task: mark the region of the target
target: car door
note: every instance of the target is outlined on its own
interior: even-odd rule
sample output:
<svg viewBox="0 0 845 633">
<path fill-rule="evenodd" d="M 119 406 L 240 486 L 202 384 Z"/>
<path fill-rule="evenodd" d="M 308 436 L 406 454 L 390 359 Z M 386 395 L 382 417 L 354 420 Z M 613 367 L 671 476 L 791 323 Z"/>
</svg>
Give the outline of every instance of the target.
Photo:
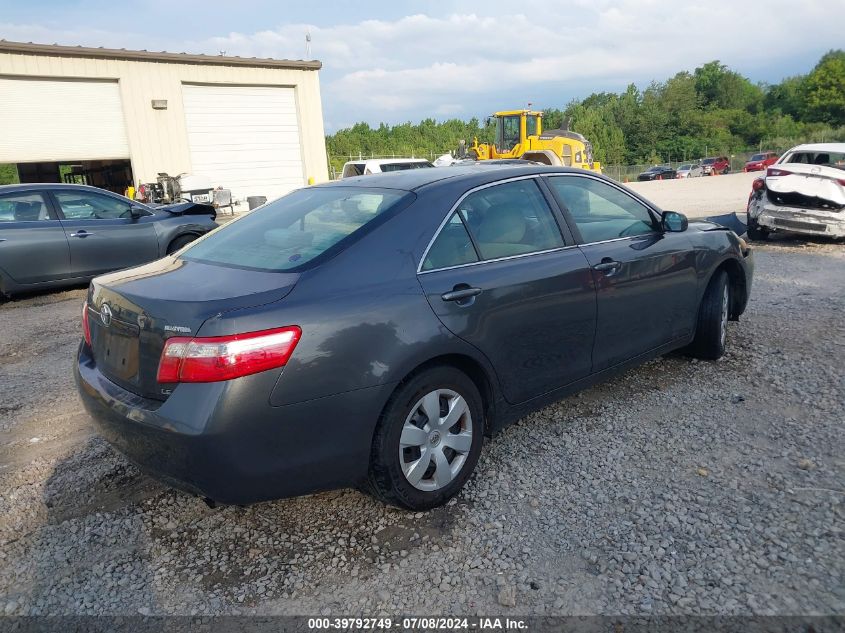
<svg viewBox="0 0 845 633">
<path fill-rule="evenodd" d="M 596 309 L 592 275 L 586 258 L 561 229 L 536 178 L 532 177 L 488 185 L 466 194 L 460 199 L 423 255 L 418 277 L 433 310 L 448 329 L 483 352 L 495 368 L 506 399 L 513 403 L 522 402 L 588 375 L 590 371 Z"/>
<path fill-rule="evenodd" d="M 660 230 L 657 214 L 629 193 L 605 180 L 585 175 L 569 174 L 548 177 L 548 183 L 560 204 L 568 223 L 592 269 L 597 292 L 597 323 L 592 371 L 600 371 L 654 349 L 689 336 L 693 331 L 697 309 L 697 280 L 694 249 L 685 233 L 668 233 Z"/>
<path fill-rule="evenodd" d="M 11 280 L 20 284 L 30 284 L 71 277 L 68 241 L 61 223 L 51 208 L 44 192 L 35 190 L 17 191 L 0 195 L 0 274 L 8 275 Z"/>
<path fill-rule="evenodd" d="M 90 276 L 151 261 L 159 257 L 158 237 L 153 223 L 149 217 L 133 218 L 130 211 L 131 204 L 129 200 L 93 191 L 69 188 L 51 190 L 62 216 L 61 222 L 67 236 L 70 252 L 70 266 L 75 276 Z"/>
</svg>

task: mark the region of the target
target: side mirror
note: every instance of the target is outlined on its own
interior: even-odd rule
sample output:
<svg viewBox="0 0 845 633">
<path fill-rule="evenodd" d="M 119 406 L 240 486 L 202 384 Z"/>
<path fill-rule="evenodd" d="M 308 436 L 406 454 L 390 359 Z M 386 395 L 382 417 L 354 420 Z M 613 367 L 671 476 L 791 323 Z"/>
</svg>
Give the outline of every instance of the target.
<svg viewBox="0 0 845 633">
<path fill-rule="evenodd" d="M 688 226 L 688 220 L 686 216 L 680 213 L 669 211 L 665 211 L 662 215 L 661 224 L 664 231 L 669 232 L 682 232 L 687 230 Z"/>
<path fill-rule="evenodd" d="M 142 208 L 137 206 L 131 206 L 129 212 L 130 210 L 130 215 L 133 220 L 137 220 L 146 214 Z"/>
</svg>

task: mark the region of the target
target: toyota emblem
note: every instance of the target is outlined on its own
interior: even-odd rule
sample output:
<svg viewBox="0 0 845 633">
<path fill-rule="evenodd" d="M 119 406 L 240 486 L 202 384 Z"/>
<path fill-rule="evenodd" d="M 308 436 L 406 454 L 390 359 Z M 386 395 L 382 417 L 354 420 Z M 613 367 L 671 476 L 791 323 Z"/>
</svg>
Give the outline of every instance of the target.
<svg viewBox="0 0 845 633">
<path fill-rule="evenodd" d="M 104 326 L 108 327 L 110 325 L 112 318 L 112 313 L 111 309 L 107 303 L 104 303 L 101 307 L 100 313 L 100 317 L 102 322 Z"/>
</svg>

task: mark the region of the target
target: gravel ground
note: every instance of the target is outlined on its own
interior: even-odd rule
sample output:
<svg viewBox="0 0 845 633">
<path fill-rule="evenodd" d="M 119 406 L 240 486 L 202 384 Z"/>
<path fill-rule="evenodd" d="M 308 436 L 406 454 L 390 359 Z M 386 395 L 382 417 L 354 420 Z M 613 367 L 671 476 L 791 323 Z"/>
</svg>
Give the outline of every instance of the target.
<svg viewBox="0 0 845 633">
<path fill-rule="evenodd" d="M 760 172 L 752 173 L 740 172 L 717 176 L 647 182 L 631 182 L 625 185 L 655 203 L 662 209 L 680 212 L 692 218 L 697 218 L 734 212 L 738 213 L 743 220 L 753 179 L 761 176 Z"/>
<path fill-rule="evenodd" d="M 387 508 L 352 490 L 238 508 L 208 509 L 201 501 L 168 489 L 142 475 L 96 436 L 74 393 L 70 370 L 77 341 L 82 289 L 33 297 L 0 306 L 0 614 L 260 613 L 265 614 L 638 614 L 845 614 L 845 548 L 843 542 L 845 382 L 845 250 L 841 244 L 780 241 L 757 247 L 757 280 L 748 313 L 729 329 L 729 354 L 718 363 L 698 362 L 672 354 L 525 418 L 486 444 L 475 478 L 450 506 L 422 515 Z"/>
</svg>

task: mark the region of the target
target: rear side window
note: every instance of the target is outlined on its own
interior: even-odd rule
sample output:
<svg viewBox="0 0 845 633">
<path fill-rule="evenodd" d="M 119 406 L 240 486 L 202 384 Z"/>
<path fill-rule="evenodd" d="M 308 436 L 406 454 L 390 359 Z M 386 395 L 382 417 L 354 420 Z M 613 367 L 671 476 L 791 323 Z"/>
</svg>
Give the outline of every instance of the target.
<svg viewBox="0 0 845 633">
<path fill-rule="evenodd" d="M 284 197 L 265 205 L 189 246 L 180 257 L 184 259 L 273 272 L 292 271 L 316 258 L 357 233 L 393 207 L 408 194 L 402 191 L 352 187 L 317 187 L 297 190 Z"/>
<path fill-rule="evenodd" d="M 481 259 L 493 259 L 553 249 L 564 245 L 560 231 L 550 209 L 536 183 L 533 179 L 525 179 L 482 189 L 469 195 L 460 203 L 458 211 L 475 240 Z"/>
<path fill-rule="evenodd" d="M 41 221 L 51 219 L 49 215 L 47 204 L 40 193 L 17 193 L 6 195 L 0 197 L 0 222 Z"/>
</svg>

